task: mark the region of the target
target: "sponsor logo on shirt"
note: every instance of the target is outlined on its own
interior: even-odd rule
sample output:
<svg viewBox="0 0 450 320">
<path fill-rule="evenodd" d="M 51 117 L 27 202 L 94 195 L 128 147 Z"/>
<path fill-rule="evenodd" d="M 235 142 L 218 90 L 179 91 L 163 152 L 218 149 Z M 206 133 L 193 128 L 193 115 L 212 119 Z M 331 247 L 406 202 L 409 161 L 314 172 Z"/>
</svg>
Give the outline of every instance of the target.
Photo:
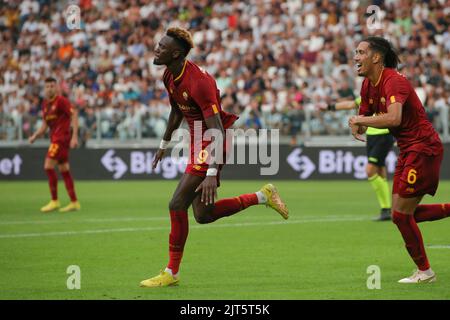
<svg viewBox="0 0 450 320">
<path fill-rule="evenodd" d="M 193 111 L 195 110 L 195 108 L 190 106 L 179 104 L 181 103 L 177 103 L 178 106 L 181 111 L 186 111 L 184 112 Z"/>
</svg>

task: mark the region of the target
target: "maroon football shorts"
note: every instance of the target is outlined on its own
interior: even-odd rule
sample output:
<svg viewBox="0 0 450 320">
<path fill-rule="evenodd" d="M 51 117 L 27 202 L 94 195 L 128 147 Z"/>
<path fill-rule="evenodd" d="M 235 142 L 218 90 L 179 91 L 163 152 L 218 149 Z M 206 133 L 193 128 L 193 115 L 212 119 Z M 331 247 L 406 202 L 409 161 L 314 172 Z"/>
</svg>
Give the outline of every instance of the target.
<svg viewBox="0 0 450 320">
<path fill-rule="evenodd" d="M 202 148 L 198 151 L 194 149 L 194 145 L 195 144 L 191 143 L 190 148 L 190 160 L 186 168 L 185 173 L 194 175 L 202 177 L 206 177 L 206 175 L 209 165 L 209 157 L 210 155 L 207 147 L 210 143 L 210 141 L 202 141 Z M 220 186 L 220 173 L 223 167 L 230 149 L 233 143 L 225 141 L 223 151 L 223 164 L 218 164 L 217 181 L 217 185 Z"/>
<path fill-rule="evenodd" d="M 47 154 L 47 157 L 51 159 L 55 160 L 60 164 L 62 164 L 68 162 L 69 158 L 69 151 L 70 147 L 68 143 L 54 142 L 50 144 Z"/>
<path fill-rule="evenodd" d="M 436 155 L 428 155 L 416 152 L 409 152 L 405 153 L 400 153 L 395 170 L 393 184 L 393 194 L 398 194 L 402 197 L 407 198 L 418 197 L 427 194 L 434 195 L 438 187 L 440 168 L 443 157 L 443 153 Z"/>
</svg>

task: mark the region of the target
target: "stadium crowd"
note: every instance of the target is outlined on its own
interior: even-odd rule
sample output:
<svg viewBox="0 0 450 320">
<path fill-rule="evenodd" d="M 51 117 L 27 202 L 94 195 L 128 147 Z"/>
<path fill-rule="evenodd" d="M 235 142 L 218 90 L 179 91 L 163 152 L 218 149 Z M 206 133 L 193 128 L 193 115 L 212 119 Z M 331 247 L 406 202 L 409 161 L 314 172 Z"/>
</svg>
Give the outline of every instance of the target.
<svg viewBox="0 0 450 320">
<path fill-rule="evenodd" d="M 214 76 L 221 91 L 223 108 L 241 115 L 236 126 L 244 128 L 279 128 L 283 134 L 294 137 L 309 132 L 313 135 L 332 135 L 347 134 L 347 111 L 323 112 L 319 108 L 333 101 L 356 98 L 362 79 L 356 78 L 353 68 L 354 49 L 357 42 L 369 34 L 384 35 L 399 49 L 402 59 L 401 72 L 411 79 L 435 127 L 441 132 L 448 124 L 450 97 L 450 0 L 411 1 L 407 0 L 352 1 L 276 0 L 265 1 L 155 0 L 87 0 L 71 1 L 79 6 L 81 14 L 81 29 L 70 30 L 66 24 L 65 11 L 70 3 L 63 1 L 26 0 L 4 2 L 0 7 L 0 140 L 16 140 L 19 126 L 25 139 L 40 123 L 40 107 L 44 78 L 51 75 L 57 78 L 63 90 L 79 111 L 82 140 L 99 137 L 124 139 L 162 136 L 169 110 L 167 96 L 161 80 L 163 68 L 152 65 L 154 47 L 170 25 L 186 27 L 192 32 L 195 46 L 189 57 Z M 379 6 L 378 17 L 366 11 L 371 4 Z"/>
</svg>

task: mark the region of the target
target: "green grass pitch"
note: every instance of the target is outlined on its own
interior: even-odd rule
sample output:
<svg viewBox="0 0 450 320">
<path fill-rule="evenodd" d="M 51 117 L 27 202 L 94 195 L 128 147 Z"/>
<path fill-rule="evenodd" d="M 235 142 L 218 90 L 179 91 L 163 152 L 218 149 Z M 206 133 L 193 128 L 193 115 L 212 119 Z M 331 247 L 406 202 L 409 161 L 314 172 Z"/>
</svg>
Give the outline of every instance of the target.
<svg viewBox="0 0 450 320">
<path fill-rule="evenodd" d="M 290 209 L 290 219 L 286 222 L 275 212 L 262 206 L 257 206 L 209 225 L 197 225 L 190 211 L 190 231 L 181 268 L 180 286 L 166 288 L 144 289 L 138 286 L 140 281 L 158 273 L 167 264 L 169 224 L 167 205 L 177 181 L 119 182 L 75 182 L 82 209 L 76 213 L 61 213 L 41 214 L 38 209 L 47 202 L 49 196 L 46 182 L 37 182 L 0 182 L 0 299 L 450 299 L 450 219 L 420 224 L 430 261 L 439 278 L 436 283 L 418 286 L 397 284 L 398 279 L 410 275 L 414 267 L 405 249 L 400 235 L 395 225 L 389 222 L 378 223 L 370 221 L 378 212 L 376 201 L 369 184 L 363 181 L 291 182 L 284 181 L 275 183 Z M 218 192 L 220 198 L 257 191 L 263 183 L 259 181 L 224 181 Z M 81 269 L 81 290 L 67 290 L 67 267 L 75 264 Z M 424 203 L 450 202 L 450 181 L 442 181 L 435 198 L 426 197 Z M 381 271 L 381 289 L 368 290 L 367 285 L 369 265 L 378 265 Z M 60 180 L 59 192 L 62 205 L 69 201 L 63 185 Z"/>
</svg>

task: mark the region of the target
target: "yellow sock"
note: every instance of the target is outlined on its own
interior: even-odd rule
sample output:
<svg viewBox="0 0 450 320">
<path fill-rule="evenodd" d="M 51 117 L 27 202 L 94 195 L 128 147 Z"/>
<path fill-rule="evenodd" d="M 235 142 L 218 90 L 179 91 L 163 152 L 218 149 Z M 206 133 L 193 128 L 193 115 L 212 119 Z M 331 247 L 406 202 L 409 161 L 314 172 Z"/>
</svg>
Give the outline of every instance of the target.
<svg viewBox="0 0 450 320">
<path fill-rule="evenodd" d="M 385 209 L 386 208 L 391 208 L 391 201 L 389 189 L 389 185 L 386 179 L 383 178 L 377 174 L 373 176 L 368 178 L 368 179 L 374 190 L 377 197 L 377 199 L 381 208 Z"/>
</svg>

